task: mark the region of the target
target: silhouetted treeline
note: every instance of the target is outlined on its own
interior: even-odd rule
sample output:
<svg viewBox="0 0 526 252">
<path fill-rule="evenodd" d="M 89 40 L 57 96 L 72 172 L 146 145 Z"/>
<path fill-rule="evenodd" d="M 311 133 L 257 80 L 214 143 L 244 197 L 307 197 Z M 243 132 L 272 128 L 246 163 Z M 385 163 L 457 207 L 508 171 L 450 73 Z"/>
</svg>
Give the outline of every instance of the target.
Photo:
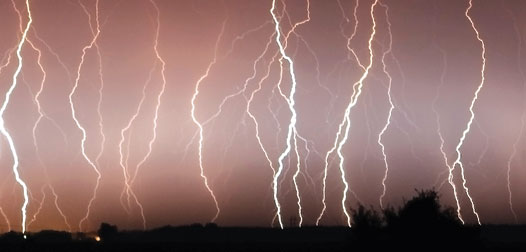
<svg viewBox="0 0 526 252">
<path fill-rule="evenodd" d="M 397 209 L 393 207 L 387 207 L 379 212 L 375 211 L 372 207 L 368 209 L 361 205 L 356 209 L 352 209 L 353 227 L 353 234 L 352 239 L 353 243 L 365 246 L 381 248 L 416 246 L 427 244 L 433 244 L 434 248 L 454 248 L 464 247 L 473 249 L 478 248 L 482 248 L 483 244 L 480 238 L 480 232 L 481 228 L 479 226 L 463 225 L 457 215 L 453 208 L 441 206 L 438 193 L 433 190 L 417 191 L 417 195 Z"/>
<path fill-rule="evenodd" d="M 484 226 L 462 225 L 454 209 L 440 205 L 439 195 L 433 190 L 420 191 L 411 199 L 398 208 L 388 207 L 379 211 L 359 205 L 356 209 L 351 209 L 353 220 L 353 228 L 341 227 L 317 227 L 287 228 L 283 230 L 276 228 L 250 228 L 220 227 L 213 223 L 174 227 L 166 226 L 146 231 L 120 231 L 117 226 L 102 222 L 97 233 L 72 233 L 48 230 L 26 234 L 26 238 L 20 233 L 10 232 L 0 236 L 0 251 L 172 251 L 338 251 L 416 249 L 425 251 L 442 249 L 455 250 L 459 249 L 480 250 L 510 249 L 517 250 L 526 250 L 526 226 L 512 226 L 496 225 Z"/>
</svg>

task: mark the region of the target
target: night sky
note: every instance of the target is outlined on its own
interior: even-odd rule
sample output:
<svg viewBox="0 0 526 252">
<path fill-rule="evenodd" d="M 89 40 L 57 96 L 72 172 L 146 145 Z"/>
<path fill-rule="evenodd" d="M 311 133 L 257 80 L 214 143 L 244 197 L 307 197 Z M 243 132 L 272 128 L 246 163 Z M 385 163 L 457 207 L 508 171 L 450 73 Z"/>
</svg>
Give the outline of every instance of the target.
<svg viewBox="0 0 526 252">
<path fill-rule="evenodd" d="M 461 216 L 467 224 L 477 224 L 477 212 L 482 223 L 524 223 L 526 219 L 526 141 L 524 137 L 526 118 L 526 51 L 526 1 L 471 1 L 445 0 L 264 0 L 184 0 L 0 0 L 0 102 L 7 107 L 1 117 L 12 139 L 19 160 L 18 173 L 28 189 L 26 230 L 95 230 L 103 220 L 128 230 L 214 221 L 223 226 L 279 226 L 278 204 L 283 225 L 288 227 L 293 218 L 296 225 L 348 225 L 347 211 L 359 203 L 381 209 L 380 199 L 385 189 L 382 206 L 397 206 L 414 195 L 414 189 L 437 189 L 444 204 L 458 209 L 452 184 L 456 187 Z M 24 189 L 15 179 L 13 153 L 4 134 L 0 146 L 0 231 L 22 230 Z M 458 163 L 453 167 L 464 131 L 466 136 L 460 147 L 462 169 Z M 473 104 L 474 120 L 469 108 L 479 87 L 478 98 Z M 25 34 L 29 19 L 28 3 L 32 21 Z M 5 97 L 14 86 L 8 104 Z"/>
</svg>

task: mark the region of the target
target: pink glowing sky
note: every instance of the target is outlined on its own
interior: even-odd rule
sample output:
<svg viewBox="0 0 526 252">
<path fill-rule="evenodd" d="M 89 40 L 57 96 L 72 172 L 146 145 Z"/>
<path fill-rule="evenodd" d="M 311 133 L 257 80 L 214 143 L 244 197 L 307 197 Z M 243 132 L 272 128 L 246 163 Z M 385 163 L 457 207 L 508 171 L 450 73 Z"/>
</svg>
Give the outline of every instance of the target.
<svg viewBox="0 0 526 252">
<path fill-rule="evenodd" d="M 278 48 L 274 35 L 274 23 L 269 11 L 273 1 L 240 0 L 206 1 L 155 0 L 160 16 L 150 0 L 99 0 L 100 35 L 97 41 L 101 56 L 103 88 L 100 98 L 99 58 L 95 48 L 87 50 L 73 100 L 78 120 L 87 131 L 86 154 L 93 161 L 101 154 L 96 164 L 101 173 L 100 185 L 83 230 L 94 230 L 102 220 L 126 229 L 143 228 L 138 203 L 121 196 L 126 183 L 118 152 L 121 132 L 135 112 L 147 82 L 144 102 L 122 145 L 129 173 L 134 174 L 138 163 L 145 157 L 152 137 L 157 98 L 162 89 L 162 65 L 155 53 L 156 28 L 159 20 L 158 52 L 165 62 L 166 85 L 158 112 L 156 136 L 151 153 L 138 170 L 132 189 L 142 206 L 148 228 L 169 224 L 178 225 L 210 221 L 216 213 L 215 205 L 200 175 L 198 151 L 198 128 L 191 118 L 191 101 L 197 83 L 213 59 L 218 36 L 217 60 L 201 83 L 195 102 L 195 118 L 202 123 L 215 114 L 224 98 L 241 90 L 248 79 L 246 91 L 226 102 L 218 116 L 203 127 L 202 167 L 221 210 L 216 223 L 227 226 L 278 226 L 272 188 L 273 172 L 257 141 L 255 124 L 246 112 L 248 99 L 263 78 Z M 481 46 L 465 14 L 469 1 L 383 0 L 389 11 L 379 5 L 375 6 L 376 34 L 372 43 L 373 63 L 357 105 L 352 110 L 349 138 L 342 150 L 347 181 L 353 193 L 348 192 L 347 207 L 354 207 L 360 202 L 378 209 L 385 167 L 377 136 L 386 123 L 389 107 L 387 92 L 388 78 L 382 71 L 381 57 L 389 44 L 387 17 L 392 24 L 392 52 L 385 57 L 386 68 L 393 78 L 391 93 L 395 107 L 391 123 L 383 137 L 390 170 L 387 177 L 385 203 L 396 206 L 413 195 L 415 189 L 437 188 L 445 204 L 456 208 L 453 190 L 447 181 L 448 171 L 441 153 L 433 102 L 439 115 L 445 151 L 451 164 L 456 157 L 455 148 L 470 116 L 468 108 L 481 78 Z M 58 205 L 73 230 L 77 230 L 92 197 L 97 175 L 81 154 L 82 133 L 73 120 L 68 97 L 74 85 L 83 49 L 94 38 L 89 25 L 95 26 L 95 0 L 31 0 L 30 5 L 33 21 L 27 38 L 42 51 L 41 62 L 46 72 L 46 80 L 39 101 L 45 114 L 36 131 L 37 150 L 33 143 L 33 127 L 39 115 L 35 101 L 42 79 L 36 51 L 26 42 L 22 49 L 23 67 L 4 117 L 6 127 L 13 137 L 20 160 L 20 173 L 31 193 L 28 208 L 28 230 L 55 229 L 70 230 L 56 207 Z M 522 47 L 526 38 L 526 1 L 474 1 L 470 13 L 486 47 L 486 80 L 474 109 L 476 117 L 462 149 L 467 185 L 483 223 L 516 223 L 509 204 L 508 162 L 516 146 L 516 154 L 512 160 L 509 179 L 513 206 L 519 223 L 526 222 L 526 142 L 521 134 L 521 118 L 525 110 L 526 54 Z M 353 90 L 352 85 L 362 76 L 362 70 L 347 49 L 347 38 L 353 33 L 355 25 L 353 11 L 357 0 L 310 0 L 310 21 L 299 26 L 288 38 L 286 52 L 293 59 L 297 82 L 296 103 L 298 133 L 309 142 L 298 141 L 301 171 L 297 181 L 302 203 L 304 225 L 314 225 L 322 207 L 322 185 L 325 155 L 332 145 Z M 251 104 L 251 112 L 258 121 L 261 140 L 275 168 L 286 145 L 287 128 L 292 114 L 277 87 L 280 77 L 280 64 L 276 59 Z M 13 177 L 11 151 L 3 137 L 0 147 L 0 206 L 6 218 L 0 216 L 0 231 L 21 229 L 22 190 Z M 18 62 L 13 52 L 21 37 L 19 18 L 10 0 L 0 1 L 0 56 L 5 55 L 3 65 L 11 53 L 11 62 L 0 73 L 1 102 L 11 83 Z M 327 178 L 327 210 L 321 221 L 322 225 L 346 225 L 341 206 L 343 187 L 336 155 L 332 155 Z M 297 167 L 296 155 L 293 151 L 285 160 L 278 193 L 284 223 L 299 215 L 293 177 Z M 360 0 L 357 12 L 358 28 L 350 44 L 363 64 L 369 63 L 368 41 L 372 31 L 371 0 Z M 275 3 L 283 38 L 293 25 L 307 18 L 307 0 L 286 0 Z M 458 194 L 466 223 L 477 223 L 467 196 L 461 189 Z M 285 96 L 289 95 L 292 83 L 288 64 L 284 60 L 281 87 Z M 25 0 L 13 0 L 21 12 L 24 28 L 28 21 Z M 101 137 L 97 110 L 99 98 L 105 144 L 101 153 Z M 461 188 L 460 170 L 456 168 L 454 183 Z M 254 66 L 270 39 L 268 50 Z M 57 195 L 56 206 L 52 187 Z"/>
</svg>

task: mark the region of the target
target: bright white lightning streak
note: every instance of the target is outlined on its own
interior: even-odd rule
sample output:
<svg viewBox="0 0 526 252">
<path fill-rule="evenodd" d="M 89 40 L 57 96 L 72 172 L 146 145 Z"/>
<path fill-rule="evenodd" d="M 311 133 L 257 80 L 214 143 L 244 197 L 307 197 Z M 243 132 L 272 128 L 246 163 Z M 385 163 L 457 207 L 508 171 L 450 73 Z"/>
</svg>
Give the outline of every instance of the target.
<svg viewBox="0 0 526 252">
<path fill-rule="evenodd" d="M 44 84 L 46 80 L 47 74 L 43 67 L 41 63 L 42 54 L 41 50 L 34 45 L 29 38 L 26 37 L 26 40 L 33 50 L 37 52 L 37 63 L 42 73 L 42 78 L 40 83 L 40 87 L 38 91 L 34 97 L 35 102 L 39 115 L 37 119 L 33 128 L 33 142 L 37 152 L 38 152 L 38 146 L 36 140 L 36 129 L 39 123 L 44 116 L 41 106 L 40 107 L 39 97 L 44 88 Z M 46 195 L 44 191 L 44 185 L 41 189 L 42 197 L 41 201 L 39 203 L 39 207 L 33 215 L 32 219 L 27 223 L 27 229 L 35 221 L 43 206 L 43 203 L 45 199 Z M 11 1 L 11 2 L 15 11 L 19 18 L 20 27 L 20 31 L 23 32 L 22 21 L 22 15 L 16 6 L 14 0 Z M 42 163 L 40 156 L 38 154 L 38 160 Z"/>
<path fill-rule="evenodd" d="M 31 26 L 32 20 L 31 12 L 29 2 L 29 0 L 26 0 L 25 2 L 28 15 L 28 22 L 24 30 L 16 51 L 17 56 L 18 60 L 18 66 L 14 72 L 12 80 L 13 80 L 12 84 L 8 90 L 5 95 L 5 99 L 0 109 L 0 131 L 7 140 L 13 157 L 13 164 L 12 168 L 17 182 L 23 189 L 24 202 L 21 208 L 22 218 L 22 233 L 26 233 L 26 220 L 27 218 L 26 209 L 29 202 L 28 193 L 28 189 L 26 183 L 21 179 L 18 168 L 19 164 L 19 161 L 14 142 L 11 136 L 5 126 L 4 118 L 3 118 L 5 110 L 6 110 L 10 100 L 12 92 L 13 92 L 17 85 L 17 78 L 21 71 L 23 63 L 23 59 L 21 55 L 22 48 L 27 37 L 27 34 Z"/>
<path fill-rule="evenodd" d="M 100 48 L 97 41 L 95 41 L 94 46 L 97 54 L 98 62 L 98 69 L 99 83 L 100 83 L 98 91 L 99 98 L 97 104 L 97 113 L 98 117 L 99 133 L 101 136 L 101 143 L 99 152 L 95 159 L 95 164 L 100 167 L 99 161 L 103 154 L 106 140 L 106 137 L 104 133 L 103 118 L 101 110 L 103 98 L 104 82 L 102 66 L 102 57 L 101 53 Z M 79 0 L 79 3 L 85 13 L 88 16 L 91 32 L 94 37 L 96 33 L 91 21 L 91 16 L 88 10 L 84 4 Z"/>
<path fill-rule="evenodd" d="M 39 116 L 35 122 L 32 130 L 33 136 L 33 143 L 35 148 L 37 152 L 37 157 L 39 161 L 44 168 L 45 174 L 48 181 L 47 185 L 50 189 L 54 197 L 54 203 L 57 210 L 63 219 L 70 232 L 72 230 L 66 216 L 63 212 L 58 203 L 58 196 L 53 186 L 49 181 L 50 180 L 48 176 L 47 167 L 42 160 L 40 155 L 36 137 L 37 129 L 40 123 L 44 118 L 48 120 L 54 124 L 61 132 L 64 138 L 65 143 L 68 144 L 67 138 L 65 134 L 58 124 L 53 119 L 46 115 L 43 110 L 40 103 L 40 96 L 43 91 L 47 75 L 41 62 L 41 50 L 34 45 L 31 40 L 27 39 L 28 42 L 32 47 L 38 54 L 37 63 L 43 75 L 40 85 L 40 87 L 34 97 L 35 102 Z M 59 63 L 66 70 L 68 77 L 72 77 L 69 71 L 56 52 L 53 51 L 46 42 L 39 37 L 35 29 L 33 27 L 34 36 L 43 44 L 48 48 L 49 52 L 55 56 Z M 12 1 L 14 7 L 17 13 L 21 14 L 14 4 L 14 1 Z"/>
<path fill-rule="evenodd" d="M 203 142 L 204 138 L 203 133 L 203 126 L 196 117 L 195 112 L 195 101 L 199 93 L 199 88 L 202 81 L 207 78 L 212 67 L 216 64 L 217 60 L 217 53 L 220 42 L 224 32 L 226 22 L 223 22 L 221 29 L 215 44 L 214 51 L 214 56 L 212 60 L 209 64 L 207 68 L 205 73 L 200 77 L 196 83 L 194 93 L 191 100 L 191 116 L 193 121 L 199 129 L 199 142 L 198 153 L 199 159 L 200 175 L 204 182 L 205 186 L 213 200 L 216 208 L 216 212 L 215 216 L 210 220 L 213 222 L 217 219 L 220 213 L 220 208 L 216 196 L 211 188 L 208 183 L 208 178 L 205 176 L 204 171 L 202 156 Z"/>
<path fill-rule="evenodd" d="M 77 69 L 76 77 L 75 81 L 74 86 L 69 95 L 69 100 L 72 116 L 73 119 L 76 125 L 82 133 L 81 146 L 81 151 L 82 155 L 96 173 L 97 174 L 97 178 L 96 182 L 91 199 L 89 201 L 86 212 L 85 216 L 80 220 L 79 225 L 79 230 L 82 230 L 82 225 L 89 217 L 92 204 L 95 200 L 101 176 L 101 174 L 95 163 L 87 156 L 85 149 L 85 143 L 87 138 L 87 134 L 85 129 L 80 123 L 77 118 L 76 113 L 75 106 L 73 101 L 73 97 L 75 94 L 79 84 L 81 73 L 82 68 L 87 50 L 92 48 L 95 45 L 96 41 L 100 34 L 99 13 L 99 0 L 96 0 L 95 6 L 96 26 L 96 32 L 89 44 L 83 47 L 82 52 L 81 59 Z"/>
<path fill-rule="evenodd" d="M 42 77 L 39 90 L 37 92 L 34 97 L 35 105 L 36 105 L 39 116 L 36 121 L 32 131 L 33 135 L 33 143 L 36 149 L 39 162 L 44 166 L 45 170 L 46 178 L 47 176 L 47 169 L 42 160 L 38 152 L 38 147 L 36 137 L 36 131 L 40 122 L 41 122 L 43 118 L 47 119 L 55 125 L 59 129 L 63 136 L 66 143 L 67 143 L 67 139 L 65 134 L 58 124 L 51 118 L 46 115 L 43 111 L 41 107 L 39 97 L 43 90 L 47 75 L 41 62 L 42 53 L 40 49 L 36 47 L 30 39 L 26 36 L 26 41 L 30 44 L 33 50 L 37 52 L 37 63 L 42 73 Z M 62 210 L 59 206 L 58 201 L 58 196 L 55 191 L 52 185 L 48 181 L 48 185 L 50 188 L 55 198 L 55 206 L 60 214 L 63 218 L 66 225 L 71 232 L 71 227 L 68 222 L 66 217 Z M 60 63 L 67 71 L 69 77 L 69 72 L 58 56 L 37 34 L 35 29 L 33 29 L 36 38 L 46 45 L 52 54 L 57 58 Z M 20 27 L 20 31 L 23 32 L 22 21 L 22 15 L 20 11 L 16 6 L 15 2 L 12 0 L 11 2 L 15 11 L 19 17 Z M 14 51 L 14 47 L 13 50 L 8 51 L 7 58 L 7 64 L 0 66 L 0 72 L 6 66 L 10 63 L 11 56 L 11 52 Z M 34 215 L 34 219 L 38 214 L 42 206 L 43 201 L 45 198 L 45 193 L 41 202 L 40 203 L 40 207 Z M 27 225 L 28 227 L 34 220 L 33 218 Z M 49 181 L 49 178 L 46 179 Z"/>
<path fill-rule="evenodd" d="M 294 149 L 296 157 L 296 171 L 293 176 L 294 187 L 296 192 L 297 203 L 298 209 L 298 215 L 300 219 L 298 225 L 300 227 L 302 226 L 303 220 L 302 208 L 300 191 L 297 180 L 298 177 L 301 172 L 301 162 L 300 153 L 299 155 L 297 140 L 298 136 L 294 134 Z"/>
<path fill-rule="evenodd" d="M 449 171 L 453 170 L 449 163 L 448 158 L 446 153 L 444 149 L 445 141 L 442 133 L 441 126 L 440 115 L 437 109 L 437 105 L 440 95 L 440 91 L 445 82 L 446 71 L 447 65 L 447 60 L 445 51 L 441 48 L 438 48 L 440 53 L 442 57 L 443 65 L 441 74 L 440 79 L 440 84 L 437 88 L 437 92 L 432 104 L 432 110 L 435 116 L 435 122 L 437 126 L 437 134 L 440 140 L 440 151 L 442 155 L 445 164 Z M 461 209 L 460 204 L 458 197 L 455 197 L 457 208 L 457 215 L 460 221 L 464 224 L 465 222 L 462 217 L 460 210 Z M 449 175 L 448 181 L 452 187 L 455 196 L 457 194 L 457 188 L 453 181 L 453 177 Z"/>
<path fill-rule="evenodd" d="M 346 47 L 349 53 L 351 53 L 359 66 L 365 72 L 366 68 L 361 62 L 355 51 L 351 46 L 351 42 L 356 35 L 359 24 L 358 16 L 357 15 L 357 11 L 359 7 L 359 0 L 356 0 L 356 3 L 353 9 L 354 24 L 354 28 L 352 33 L 348 38 L 345 34 L 342 25 L 340 28 L 342 36 L 347 39 Z M 322 210 L 316 221 L 316 226 L 318 226 L 327 208 L 326 199 L 326 189 L 327 183 L 328 169 L 330 164 L 335 159 L 333 158 L 329 164 L 329 159 L 329 152 L 326 156 L 323 176 L 322 183 L 322 206 L 323 204 Z M 332 146 L 336 146 L 336 145 L 340 135 L 341 127 L 340 127 L 337 134 L 334 145 Z M 344 10 L 342 9 L 342 14 L 347 23 L 349 19 L 346 15 Z M 335 149 L 331 149 L 330 153 L 333 153 Z M 341 3 L 338 1 L 340 8 L 342 8 Z M 348 54 L 348 60 L 350 57 Z"/>
<path fill-rule="evenodd" d="M 345 178 L 344 162 L 345 160 L 342 151 L 343 146 L 347 141 L 350 129 L 350 122 L 351 124 L 350 115 L 351 109 L 356 105 L 361 94 L 364 80 L 368 77 L 369 72 L 372 67 L 374 54 L 373 53 L 372 45 L 376 32 L 376 21 L 374 15 L 374 7 L 378 4 L 379 0 L 376 0 L 371 6 L 370 13 L 373 23 L 371 35 L 368 41 L 369 59 L 369 63 L 359 80 L 353 84 L 353 93 L 349 103 L 345 111 L 343 119 L 339 126 L 333 146 L 326 154 L 325 159 L 325 170 L 327 170 L 329 165 L 329 156 L 335 151 L 337 151 L 340 161 L 339 165 L 342 181 L 344 185 L 343 195 L 341 203 L 342 203 L 342 210 L 347 218 L 347 225 L 351 227 L 351 218 L 346 208 L 345 204 L 349 187 L 349 185 Z M 317 226 L 325 213 L 326 207 L 325 201 L 326 197 L 326 186 L 324 186 L 323 200 L 324 206 L 316 222 Z M 344 125 L 345 127 L 345 132 L 341 140 L 338 142 L 342 133 Z M 326 181 L 326 171 L 324 177 L 324 181 Z"/>
<path fill-rule="evenodd" d="M 255 135 L 259 145 L 260 149 L 262 150 L 269 165 L 272 170 L 273 176 L 274 177 L 276 173 L 276 170 L 270 157 L 268 153 L 261 140 L 259 128 L 259 124 L 254 114 L 250 110 L 252 102 L 255 96 L 262 88 L 262 84 L 270 75 L 271 67 L 275 61 L 279 52 L 275 52 L 277 53 L 272 57 L 272 60 L 268 63 L 267 68 L 266 74 L 262 77 L 258 83 L 258 87 L 252 91 L 250 97 L 247 102 L 246 112 L 254 123 L 256 133 Z M 271 227 L 275 221 L 276 215 L 275 215 L 271 222 Z M 275 119 L 275 115 L 271 112 Z M 279 121 L 277 124 L 279 128 Z M 281 80 L 281 74 L 280 77 Z"/>
<path fill-rule="evenodd" d="M 44 118 L 48 120 L 54 124 L 61 132 L 63 136 L 66 143 L 67 143 L 67 139 L 65 134 L 56 121 L 46 115 L 42 109 L 40 102 L 40 96 L 43 91 L 46 80 L 47 74 L 41 62 L 42 55 L 42 51 L 37 47 L 34 44 L 28 37 L 26 40 L 29 43 L 33 50 L 37 52 L 37 63 L 42 73 L 42 77 L 39 89 L 34 96 L 34 102 L 37 107 L 37 109 L 39 116 L 35 122 L 32 130 L 33 142 L 35 148 L 37 153 L 37 158 L 42 166 L 44 167 L 45 174 L 48 181 L 47 185 L 51 190 L 55 198 L 55 206 L 62 217 L 69 231 L 71 231 L 71 227 L 68 222 L 67 218 L 58 204 L 58 196 L 55 191 L 49 180 L 46 166 L 42 160 L 40 156 L 39 150 L 37 142 L 36 132 L 38 127 L 40 123 Z M 43 196 L 39 207 L 33 216 L 33 218 L 27 225 L 28 228 L 31 224 L 31 223 L 35 221 L 41 209 L 46 196 L 45 193 L 43 186 L 41 190 Z M 20 23 L 20 31 L 23 32 L 22 23 L 22 15 L 20 11 L 16 6 L 14 0 L 11 1 L 11 2 L 15 11 L 19 17 Z M 50 49 L 48 45 L 39 37 L 34 28 L 33 29 L 36 38 L 46 45 L 51 52 L 55 56 L 56 56 L 60 63 L 65 67 L 64 65 L 56 53 Z M 8 60 L 9 63 L 10 56 Z"/>
<path fill-rule="evenodd" d="M 456 148 L 457 158 L 450 168 L 449 177 L 450 184 L 453 183 L 453 171 L 457 165 L 460 167 L 463 187 L 470 201 L 473 212 L 477 219 L 479 226 L 481 223 L 478 213 L 475 208 L 475 205 L 473 199 L 469 193 L 469 189 L 466 184 L 466 180 L 463 165 L 461 161 L 461 148 L 467 135 L 469 132 L 475 116 L 473 109 L 476 101 L 480 92 L 484 85 L 485 81 L 485 70 L 486 64 L 485 51 L 485 43 L 481 38 L 479 32 L 476 27 L 469 13 L 472 7 L 472 0 L 470 0 L 469 5 L 464 14 L 471 24 L 471 26 L 475 33 L 478 40 L 481 44 L 482 50 L 481 57 L 482 61 L 481 76 L 481 81 L 477 88 L 469 108 L 470 114 L 470 118 Z M 455 195 L 456 201 L 458 197 L 456 193 Z M 460 211 L 460 208 L 457 210 Z"/>
<path fill-rule="evenodd" d="M 283 160 L 287 157 L 291 150 L 291 142 L 293 135 L 296 142 L 297 131 L 296 127 L 297 117 L 295 106 L 295 95 L 297 83 L 294 71 L 294 64 L 292 59 L 285 53 L 285 48 L 280 39 L 281 38 L 280 23 L 274 12 L 275 8 L 276 0 L 273 0 L 270 12 L 274 21 L 275 25 L 276 38 L 275 40 L 279 48 L 282 60 L 283 58 L 289 63 L 289 72 L 292 82 L 291 89 L 289 95 L 286 99 L 291 113 L 291 117 L 286 140 L 287 146 L 278 159 L 278 168 L 273 180 L 274 200 L 277 210 L 278 220 L 282 229 L 283 229 L 283 223 L 281 213 L 281 208 L 278 197 L 278 181 L 283 169 Z M 292 29 L 293 31 L 298 26 L 307 22 L 310 21 L 310 1 L 307 1 L 308 5 L 308 18 L 302 22 L 296 23 Z M 301 217 L 301 205 L 299 205 L 300 219 Z"/>
<path fill-rule="evenodd" d="M 387 155 L 386 155 L 384 143 L 382 141 L 383 137 L 389 126 L 391 122 L 392 113 L 395 108 L 391 95 L 392 85 L 392 78 L 388 71 L 387 72 L 387 67 L 385 61 L 385 56 L 390 53 L 391 53 L 392 49 L 392 39 L 391 23 L 388 14 L 389 8 L 387 5 L 380 3 L 381 6 L 385 8 L 386 20 L 388 25 L 389 43 L 388 49 L 383 53 L 382 58 L 383 72 L 388 78 L 388 89 L 387 93 L 390 106 L 386 123 L 378 136 L 378 143 L 381 147 L 382 154 L 385 167 L 385 171 L 384 176 L 382 180 L 382 184 L 383 190 L 379 200 L 380 202 L 380 206 L 383 210 L 384 206 L 383 203 L 383 199 L 386 194 L 386 182 L 389 170 L 389 165 L 387 159 Z"/>
</svg>

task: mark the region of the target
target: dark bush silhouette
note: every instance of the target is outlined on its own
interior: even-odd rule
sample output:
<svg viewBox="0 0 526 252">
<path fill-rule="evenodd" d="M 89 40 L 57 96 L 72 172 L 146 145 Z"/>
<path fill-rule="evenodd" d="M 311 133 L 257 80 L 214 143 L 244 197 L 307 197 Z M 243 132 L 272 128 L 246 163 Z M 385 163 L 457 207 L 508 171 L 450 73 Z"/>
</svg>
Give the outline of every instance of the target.
<svg viewBox="0 0 526 252">
<path fill-rule="evenodd" d="M 386 225 L 391 228 L 402 228 L 419 229 L 420 231 L 429 229 L 434 230 L 437 228 L 446 228 L 444 227 L 455 228 L 460 227 L 461 223 L 452 207 L 442 207 L 439 201 L 439 196 L 437 192 L 433 190 L 423 190 L 421 191 L 417 191 L 417 196 L 408 201 L 396 211 L 391 206 L 383 211 L 385 218 Z"/>
<path fill-rule="evenodd" d="M 360 233 L 364 233 L 372 232 L 378 230 L 382 227 L 383 220 L 379 213 L 372 208 L 367 210 L 363 205 L 360 204 L 357 210 L 351 209 L 353 222 L 352 223 L 353 229 Z"/>
<path fill-rule="evenodd" d="M 112 225 L 107 223 L 101 223 L 100 227 L 98 231 L 98 234 L 101 240 L 101 241 L 105 242 L 112 241 L 115 239 L 118 233 L 118 229 L 116 225 Z"/>
<path fill-rule="evenodd" d="M 390 240 L 388 244 L 393 245 L 407 246 L 411 244 L 430 243 L 436 244 L 441 247 L 446 247 L 452 244 L 468 244 L 472 245 L 478 236 L 478 229 L 462 225 L 456 214 L 454 209 L 450 207 L 443 207 L 440 203 L 439 196 L 437 192 L 433 190 L 416 191 L 417 195 L 397 209 L 393 207 L 388 207 L 382 211 L 382 216 L 373 209 L 366 209 L 360 204 L 357 210 L 351 209 L 353 214 L 353 233 L 358 241 L 364 245 L 372 240 Z M 369 244 L 374 245 L 378 246 L 378 244 Z"/>
</svg>

